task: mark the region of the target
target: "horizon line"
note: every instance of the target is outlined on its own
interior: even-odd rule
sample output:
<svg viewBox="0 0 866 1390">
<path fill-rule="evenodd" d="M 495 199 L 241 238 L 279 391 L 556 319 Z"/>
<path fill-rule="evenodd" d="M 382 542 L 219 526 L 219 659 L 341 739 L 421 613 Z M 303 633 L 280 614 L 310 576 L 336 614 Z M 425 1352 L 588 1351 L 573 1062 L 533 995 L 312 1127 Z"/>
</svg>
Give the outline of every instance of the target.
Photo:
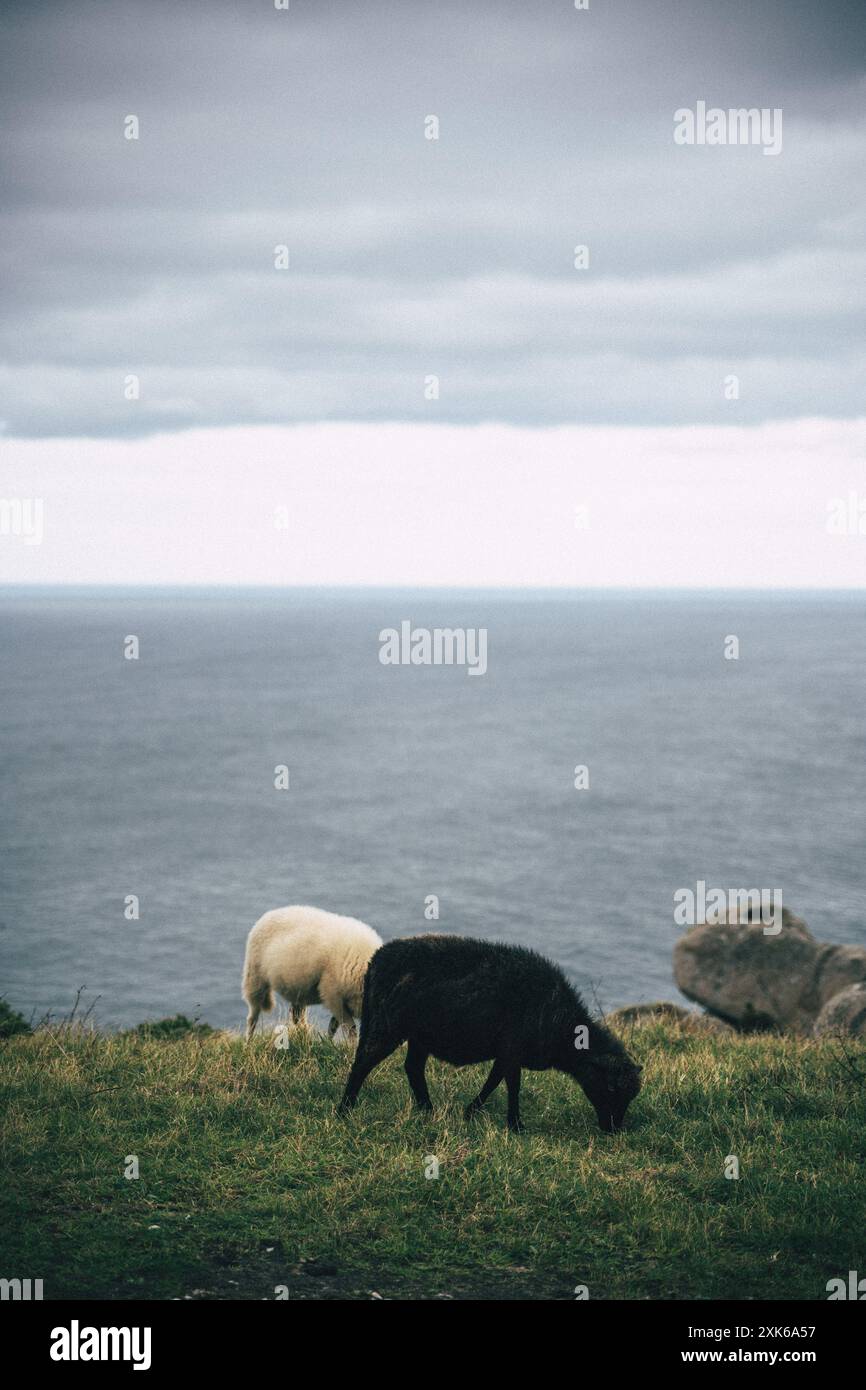
<svg viewBox="0 0 866 1390">
<path fill-rule="evenodd" d="M 419 593 L 550 594 L 708 594 L 810 594 L 866 596 L 866 582 L 860 587 L 825 585 L 727 585 L 723 586 L 695 585 L 533 585 L 419 584 L 394 582 L 378 584 L 287 584 L 229 583 L 221 581 L 65 581 L 37 582 L 0 580 L 0 593 L 63 591 L 173 591 L 239 593 L 389 593 L 397 591 Z"/>
</svg>

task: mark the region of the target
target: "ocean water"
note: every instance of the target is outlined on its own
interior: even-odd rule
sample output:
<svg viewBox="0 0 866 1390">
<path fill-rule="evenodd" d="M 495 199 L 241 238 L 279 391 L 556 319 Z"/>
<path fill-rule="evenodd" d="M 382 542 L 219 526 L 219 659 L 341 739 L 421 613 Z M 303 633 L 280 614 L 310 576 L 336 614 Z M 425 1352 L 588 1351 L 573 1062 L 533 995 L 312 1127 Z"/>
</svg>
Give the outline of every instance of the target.
<svg viewBox="0 0 866 1390">
<path fill-rule="evenodd" d="M 181 1012 L 230 1028 L 243 1023 L 239 984 L 246 933 L 264 909 L 306 901 L 368 920 L 387 938 L 434 929 L 529 944 L 556 959 L 591 1000 L 604 1009 L 642 1000 L 679 998 L 672 979 L 673 893 L 702 879 L 713 887 L 776 888 L 821 939 L 866 944 L 866 600 L 858 595 L 329 591 L 57 590 L 0 593 L 0 992 L 25 1015 L 67 1014 L 78 991 L 102 1027 L 122 1026 Z M 470 677 L 464 667 L 386 667 L 379 662 L 379 631 L 408 619 L 417 627 L 487 628 L 488 673 Z M 575 765 L 589 766 L 590 790 L 574 789 Z M 139 637 L 140 659 L 124 660 L 124 637 Z M 278 763 L 290 768 L 289 791 L 273 787 Z M 140 920 L 124 918 L 127 894 L 140 898 Z M 726 635 L 739 637 L 739 660 L 724 660 Z M 439 922 L 425 921 L 425 900 L 436 894 Z"/>
</svg>

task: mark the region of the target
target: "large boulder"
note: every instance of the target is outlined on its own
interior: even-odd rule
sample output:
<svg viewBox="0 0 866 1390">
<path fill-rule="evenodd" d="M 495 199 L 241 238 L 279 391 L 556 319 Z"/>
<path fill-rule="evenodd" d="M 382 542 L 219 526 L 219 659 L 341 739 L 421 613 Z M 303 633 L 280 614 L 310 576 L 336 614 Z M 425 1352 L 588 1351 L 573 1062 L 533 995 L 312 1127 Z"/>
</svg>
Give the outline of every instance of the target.
<svg viewBox="0 0 866 1390">
<path fill-rule="evenodd" d="M 674 948 L 674 977 L 681 992 L 714 1014 L 744 1031 L 771 1030 L 810 1034 L 824 1004 L 852 984 L 866 981 L 866 948 L 817 942 L 802 919 L 784 908 L 781 931 L 775 935 L 765 933 L 761 921 L 731 913 L 719 924 L 705 923 L 690 928 Z"/>
<path fill-rule="evenodd" d="M 820 1011 L 814 1025 L 815 1036 L 836 1035 L 866 1037 L 866 983 L 861 982 L 849 986 L 833 996 L 826 1002 Z"/>
</svg>

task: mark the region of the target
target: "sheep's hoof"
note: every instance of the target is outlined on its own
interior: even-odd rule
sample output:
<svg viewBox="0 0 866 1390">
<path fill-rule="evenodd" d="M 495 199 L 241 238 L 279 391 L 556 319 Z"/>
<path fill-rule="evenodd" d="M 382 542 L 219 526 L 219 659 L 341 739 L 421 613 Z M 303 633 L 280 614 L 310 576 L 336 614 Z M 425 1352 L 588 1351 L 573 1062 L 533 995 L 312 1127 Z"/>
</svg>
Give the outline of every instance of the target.
<svg viewBox="0 0 866 1390">
<path fill-rule="evenodd" d="M 479 1112 L 481 1108 L 478 1104 L 471 1102 L 464 1107 L 464 1119 L 467 1121 L 475 1117 Z"/>
<path fill-rule="evenodd" d="M 515 1121 L 508 1121 L 508 1128 L 510 1132 L 517 1134 L 521 1134 L 525 1132 L 525 1126 L 522 1121 L 518 1119 Z"/>
</svg>

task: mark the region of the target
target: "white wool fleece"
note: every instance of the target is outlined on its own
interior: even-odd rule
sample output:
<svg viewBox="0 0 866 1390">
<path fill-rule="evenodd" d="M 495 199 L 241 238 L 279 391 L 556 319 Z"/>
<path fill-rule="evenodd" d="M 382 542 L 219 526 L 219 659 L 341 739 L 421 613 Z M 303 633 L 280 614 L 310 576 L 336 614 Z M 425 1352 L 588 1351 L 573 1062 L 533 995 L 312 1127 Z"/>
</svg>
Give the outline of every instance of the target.
<svg viewBox="0 0 866 1390">
<path fill-rule="evenodd" d="M 377 933 L 362 921 L 310 906 L 294 905 L 268 911 L 254 925 L 248 937 L 243 979 L 243 995 L 249 1007 L 248 1034 L 252 1032 L 260 1011 L 272 1009 L 274 992 L 290 1003 L 297 1020 L 308 1005 L 320 1003 L 329 1009 L 337 1023 L 352 1029 L 354 1019 L 360 1017 L 365 974 L 370 958 L 383 942 Z"/>
</svg>

